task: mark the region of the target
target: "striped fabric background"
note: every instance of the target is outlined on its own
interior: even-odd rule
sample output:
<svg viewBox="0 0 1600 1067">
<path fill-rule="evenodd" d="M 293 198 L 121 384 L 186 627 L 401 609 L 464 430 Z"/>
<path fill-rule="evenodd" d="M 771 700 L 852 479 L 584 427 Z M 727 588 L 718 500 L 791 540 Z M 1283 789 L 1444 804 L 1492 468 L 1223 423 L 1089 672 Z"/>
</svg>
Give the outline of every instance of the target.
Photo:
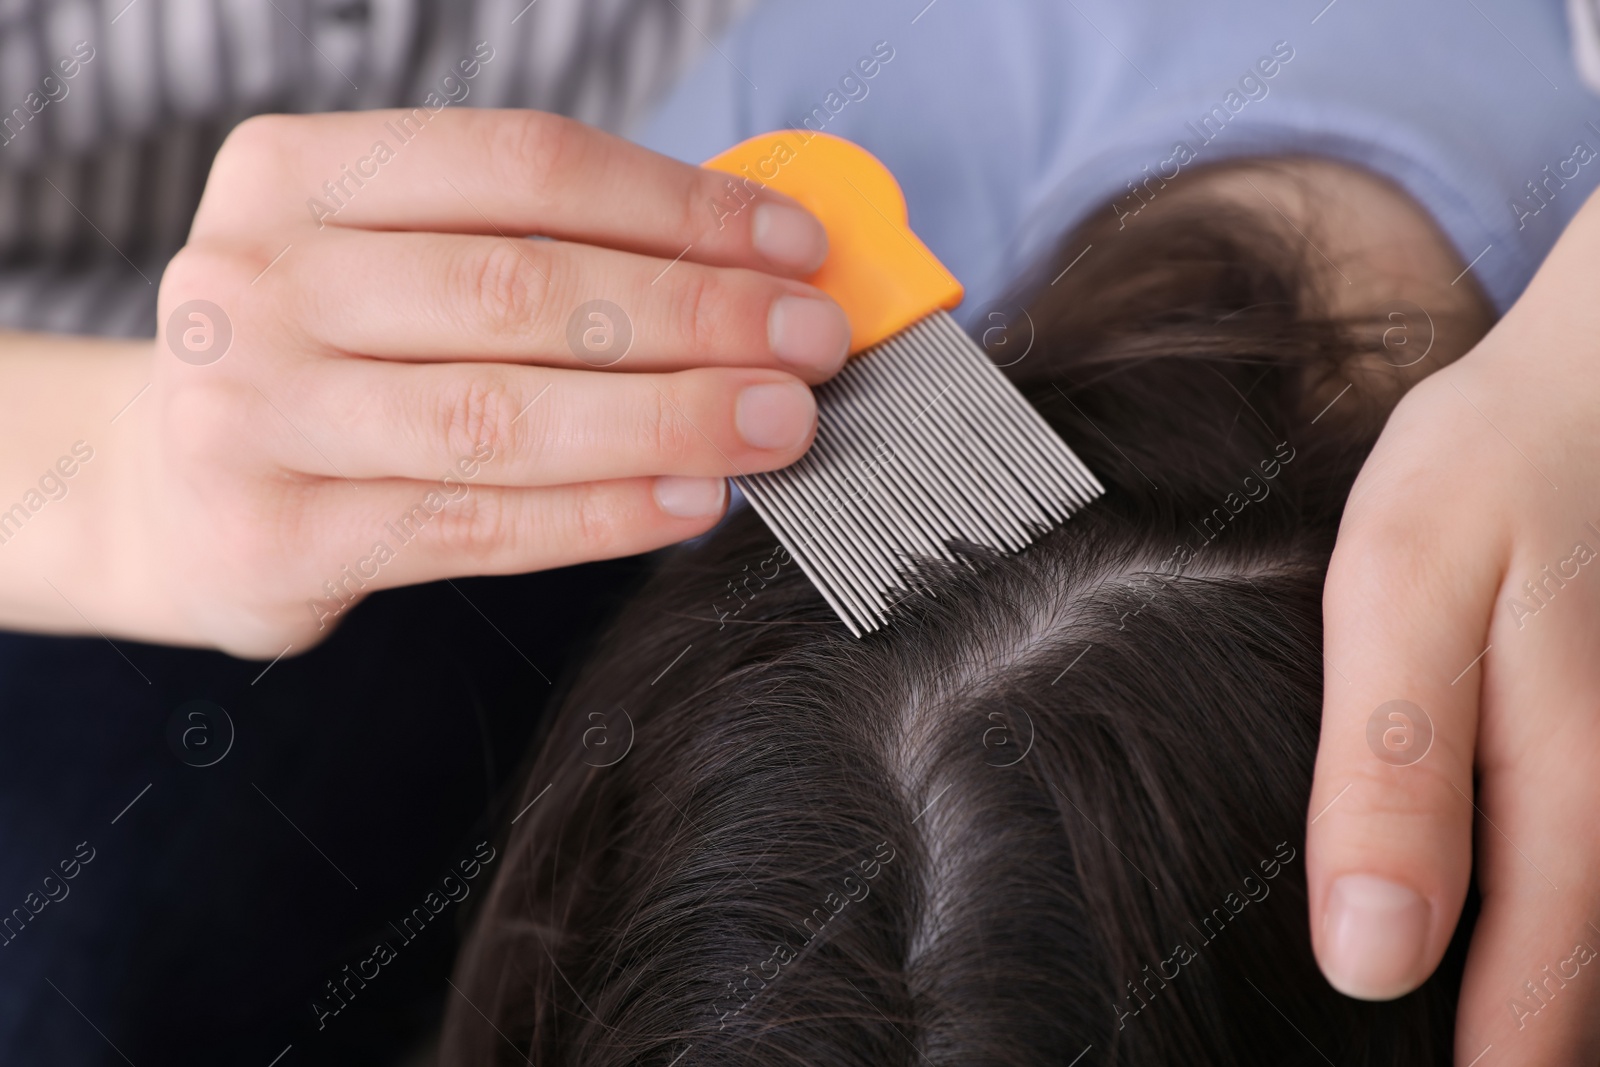
<svg viewBox="0 0 1600 1067">
<path fill-rule="evenodd" d="M 310 112 L 417 104 L 479 40 L 494 47 L 494 58 L 472 82 L 468 106 L 519 106 L 559 111 L 614 131 L 626 131 L 684 68 L 752 0 L 267 0 L 0 0 L 0 328 L 129 336 L 154 336 L 156 284 L 167 259 L 181 246 L 215 151 L 228 130 L 245 116 L 268 111 Z"/>
</svg>

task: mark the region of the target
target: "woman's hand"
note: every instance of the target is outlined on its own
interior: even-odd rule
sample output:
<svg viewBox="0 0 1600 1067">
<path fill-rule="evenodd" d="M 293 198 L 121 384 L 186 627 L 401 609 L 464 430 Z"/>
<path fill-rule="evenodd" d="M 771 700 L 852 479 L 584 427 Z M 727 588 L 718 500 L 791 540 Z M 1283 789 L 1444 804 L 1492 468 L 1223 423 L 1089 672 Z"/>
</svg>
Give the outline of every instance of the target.
<svg viewBox="0 0 1600 1067">
<path fill-rule="evenodd" d="M 254 118 L 234 130 L 216 160 L 188 243 L 164 273 L 149 390 L 127 413 L 140 422 L 137 445 L 119 466 L 125 482 L 115 571 L 139 577 L 95 623 L 121 633 L 266 658 L 320 641 L 360 597 L 378 589 L 462 575 L 522 572 L 649 550 L 708 530 L 726 507 L 725 476 L 787 466 L 810 445 L 816 412 L 808 386 L 832 376 L 845 358 L 849 325 L 835 303 L 801 281 L 827 254 L 823 227 L 792 202 L 545 113 L 452 110 Z"/>
<path fill-rule="evenodd" d="M 1322 969 L 1336 987 L 1353 996 L 1384 1000 L 1415 989 L 1439 963 L 1461 912 L 1475 849 L 1482 900 L 1461 995 L 1455 1061 L 1462 1066 L 1592 1064 L 1600 1054 L 1600 304 L 1600 202 L 1590 199 L 1517 304 L 1470 354 L 1417 385 L 1399 405 L 1351 493 L 1327 580 L 1325 712 L 1308 820 L 1308 869 L 1313 940 Z"/>
</svg>

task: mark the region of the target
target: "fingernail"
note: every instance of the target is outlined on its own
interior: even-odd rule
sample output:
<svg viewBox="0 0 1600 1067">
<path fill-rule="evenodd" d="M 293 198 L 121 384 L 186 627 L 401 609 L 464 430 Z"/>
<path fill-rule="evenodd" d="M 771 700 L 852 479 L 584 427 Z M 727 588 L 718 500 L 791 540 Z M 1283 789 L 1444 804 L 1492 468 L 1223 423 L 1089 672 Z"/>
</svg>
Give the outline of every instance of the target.
<svg viewBox="0 0 1600 1067">
<path fill-rule="evenodd" d="M 781 382 L 748 386 L 740 393 L 736 402 L 735 423 L 739 433 L 749 445 L 757 448 L 775 450 L 789 450 L 799 447 L 811 433 L 816 419 L 815 402 L 808 388 L 799 382 Z"/>
<path fill-rule="evenodd" d="M 826 231 L 813 215 L 797 206 L 780 202 L 764 201 L 756 207 L 752 221 L 752 242 L 757 251 L 775 264 L 810 273 L 820 267 L 827 255 L 828 243 Z"/>
<path fill-rule="evenodd" d="M 688 519 L 709 517 L 721 514 L 725 506 L 727 492 L 725 478 L 662 476 L 655 479 L 654 490 L 655 500 L 662 511 L 671 516 Z"/>
<path fill-rule="evenodd" d="M 794 295 L 786 295 L 774 300 L 769 313 L 769 344 L 779 360 L 794 367 L 831 374 L 842 365 L 848 351 L 850 339 L 850 324 L 842 309 L 831 301 Z"/>
<path fill-rule="evenodd" d="M 1427 902 L 1411 888 L 1373 875 L 1353 874 L 1340 877 L 1332 885 L 1324 918 L 1324 972 L 1330 983 L 1345 995 L 1366 1000 L 1388 1000 L 1408 992 L 1420 982 L 1419 970 L 1432 912 Z"/>
</svg>

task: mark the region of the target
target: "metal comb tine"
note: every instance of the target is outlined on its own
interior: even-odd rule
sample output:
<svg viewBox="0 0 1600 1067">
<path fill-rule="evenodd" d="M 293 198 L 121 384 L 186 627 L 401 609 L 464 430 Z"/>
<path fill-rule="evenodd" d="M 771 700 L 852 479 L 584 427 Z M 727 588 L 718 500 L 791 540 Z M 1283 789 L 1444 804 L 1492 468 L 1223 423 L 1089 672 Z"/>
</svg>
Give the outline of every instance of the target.
<svg viewBox="0 0 1600 1067">
<path fill-rule="evenodd" d="M 876 518 L 883 551 L 883 561 L 890 571 L 890 583 L 885 587 L 896 592 L 930 592 L 925 579 L 917 574 L 917 557 L 953 558 L 948 549 L 928 536 L 899 496 L 900 479 L 892 476 L 880 474 L 874 481 L 875 498 L 889 513 Z M 846 450 L 857 456 L 873 456 L 878 452 L 860 445 L 848 419 L 838 419 L 834 424 L 834 434 L 843 439 Z M 867 517 L 874 518 L 874 512 L 866 506 Z"/>
<path fill-rule="evenodd" d="M 846 606 L 830 576 L 817 566 L 812 557 L 784 532 L 795 530 L 776 500 L 777 494 L 770 494 L 757 488 L 755 482 L 762 475 L 745 475 L 734 479 L 752 507 L 771 530 L 777 533 L 780 541 L 807 577 L 855 637 L 860 638 L 876 627 L 862 625 L 852 608 Z"/>
<path fill-rule="evenodd" d="M 935 554 L 954 559 L 944 542 L 956 531 L 948 518 L 930 497 L 921 481 L 907 477 L 897 478 L 890 475 L 883 478 L 900 497 L 908 512 L 924 535 L 927 544 Z M 895 448 L 895 461 L 906 476 L 911 473 L 906 464 L 909 452 L 903 431 L 894 435 L 887 433 L 889 427 L 881 425 L 869 409 L 859 374 L 838 375 L 829 385 L 836 383 L 842 394 L 850 399 L 854 409 L 863 418 L 839 420 L 835 424 L 847 437 L 859 443 L 865 424 L 873 424 L 875 431 L 884 431 L 883 440 Z"/>
<path fill-rule="evenodd" d="M 854 458 L 862 467 L 871 462 L 881 462 L 879 450 L 870 443 L 870 438 L 863 438 L 857 428 L 862 422 L 870 421 L 858 395 L 850 390 L 855 374 L 846 377 L 842 374 L 823 386 L 829 393 L 818 401 L 828 405 L 830 415 L 826 423 L 827 432 L 823 433 L 820 424 L 818 438 L 825 447 L 836 447 L 842 455 Z M 902 551 L 911 548 L 938 554 L 939 548 L 936 541 L 926 535 L 902 494 L 903 482 L 879 469 L 870 480 L 870 495 L 876 496 L 892 514 L 881 517 L 881 525 L 892 546 Z M 874 516 L 873 509 L 866 508 L 867 515 Z"/>
<path fill-rule="evenodd" d="M 935 442 L 919 433 L 909 407 L 901 398 L 889 394 L 894 385 L 885 378 L 885 371 L 899 356 L 888 341 L 872 353 L 872 360 L 861 360 L 861 372 L 858 377 L 862 403 L 873 418 L 883 426 L 894 427 L 907 453 L 907 469 L 917 469 L 915 484 L 939 516 L 946 538 L 963 536 L 963 531 L 987 531 L 987 522 L 962 495 L 945 464 L 940 464 Z"/>
<path fill-rule="evenodd" d="M 879 521 L 870 508 L 864 508 L 848 494 L 850 453 L 841 450 L 832 433 L 823 434 L 820 428 L 811 452 L 817 459 L 815 468 L 827 489 L 837 497 L 838 505 L 834 511 L 835 545 L 840 554 L 852 561 L 861 573 L 875 576 L 883 587 L 893 587 L 899 583 L 890 563 L 897 541 L 879 526 Z"/>
<path fill-rule="evenodd" d="M 986 412 L 996 417 L 998 424 L 1019 449 L 1017 459 L 1032 458 L 1032 472 L 1037 480 L 1032 487 L 1057 520 L 1065 518 L 1081 495 L 1080 491 L 1060 468 L 1064 465 L 1069 469 L 1078 463 L 1049 426 L 980 347 L 945 314 L 937 313 L 927 320 L 950 347 L 961 346 L 974 357 L 968 360 L 953 360 L 978 392 L 987 399 Z M 1054 485 L 1055 493 L 1045 491 Z"/>
<path fill-rule="evenodd" d="M 913 362 L 915 349 L 906 344 L 904 365 L 885 368 L 885 375 L 895 391 L 914 397 L 922 389 L 942 381 L 944 385 L 932 402 L 919 405 L 915 417 L 919 431 L 938 457 L 939 469 L 946 471 L 958 496 L 980 512 L 992 532 L 989 537 L 966 537 L 966 539 L 1000 549 L 1019 550 L 1026 541 L 1021 527 L 1014 519 L 1013 508 L 984 476 L 984 470 L 973 460 L 974 445 L 966 439 L 966 427 L 952 421 L 952 410 L 969 401 L 959 383 L 940 374 L 918 373 Z"/>
<path fill-rule="evenodd" d="M 784 471 L 748 476 L 751 486 L 746 494 L 753 502 L 758 500 L 786 523 L 789 529 L 806 532 L 791 549 L 791 556 L 802 564 L 802 568 L 818 587 L 829 592 L 830 603 L 848 622 L 853 620 L 852 629 L 866 632 L 878 628 L 874 614 L 856 593 L 859 584 L 848 579 L 823 542 L 816 524 L 804 521 L 816 511 L 805 512 L 796 497 L 777 483 L 776 475 L 786 475 L 793 467 Z M 841 602 L 848 610 L 841 610 Z"/>
<path fill-rule="evenodd" d="M 972 368 L 991 384 L 999 414 L 1012 423 L 1026 426 L 1040 454 L 1049 460 L 1047 469 L 1065 480 L 1070 498 L 1079 507 L 1103 493 L 1104 488 L 1037 409 L 1027 402 L 1009 379 L 985 355 L 982 365 L 973 362 Z M 953 344 L 965 344 L 981 354 L 983 350 L 964 333 L 947 313 L 937 312 L 929 318 Z"/>
<path fill-rule="evenodd" d="M 920 503 L 910 494 L 916 485 L 881 470 L 874 481 L 886 500 L 891 502 L 898 515 L 897 522 L 914 548 L 925 554 L 951 559 L 955 558 L 934 533 L 926 516 L 920 512 Z M 847 416 L 833 421 L 831 428 L 857 454 L 877 456 L 881 453 L 869 436 L 863 436 L 862 418 L 853 418 L 849 415 L 864 415 L 864 408 L 854 393 L 856 383 L 854 374 L 846 381 L 841 381 L 842 375 L 829 382 L 835 394 L 848 403 Z M 887 436 L 882 436 L 877 443 L 893 447 L 893 441 Z"/>
<path fill-rule="evenodd" d="M 778 486 L 778 504 L 804 520 L 810 520 L 810 527 L 804 541 L 818 561 L 837 576 L 838 593 L 849 600 L 864 621 L 870 621 L 869 630 L 877 625 L 867 591 L 873 583 L 840 548 L 838 541 L 839 509 L 830 509 L 828 500 L 817 491 L 821 481 L 818 461 L 807 453 L 794 467 L 768 475 L 773 486 Z"/>
<path fill-rule="evenodd" d="M 908 453 L 907 470 L 916 472 L 918 484 L 941 513 L 947 538 L 984 539 L 988 533 L 988 524 L 959 495 L 959 487 L 953 484 L 946 470 L 938 464 L 929 449 L 929 442 L 924 441 L 906 415 L 896 410 L 895 397 L 887 395 L 899 386 L 879 376 L 877 363 L 892 361 L 892 352 L 875 350 L 866 357 L 859 357 L 862 399 L 881 425 L 898 427 L 902 433 L 902 440 Z"/>
<path fill-rule="evenodd" d="M 1050 476 L 1049 462 L 1037 455 L 1025 436 L 1011 428 L 996 429 L 997 416 L 988 416 L 991 405 L 974 404 L 977 410 L 966 413 L 974 434 L 981 435 L 1004 468 L 1017 479 L 1029 505 L 1018 507 L 1035 523 L 1048 527 L 1064 518 L 1076 494 Z"/>
<path fill-rule="evenodd" d="M 939 311 L 927 319 L 952 345 L 963 345 L 984 358 L 964 363 L 963 368 L 987 386 L 986 392 L 995 403 L 995 413 L 1027 437 L 1035 454 L 1045 465 L 1043 469 L 1078 503 L 1084 503 L 1104 490 L 1038 411 L 1022 397 L 1015 386 L 972 339 L 965 334 L 948 314 Z"/>
<path fill-rule="evenodd" d="M 885 343 L 864 362 L 871 397 L 901 418 L 907 426 L 907 439 L 924 450 L 924 470 L 931 481 L 946 490 L 939 495 L 956 503 L 956 514 L 966 513 L 967 524 L 956 524 L 960 537 L 1001 549 L 1014 539 L 993 499 L 968 470 L 942 430 L 939 417 L 931 410 L 948 399 L 948 389 L 941 389 L 932 403 L 922 404 L 915 402 L 931 383 L 905 373 L 906 351 L 899 336 Z M 919 426 L 926 428 L 925 435 L 917 432 Z"/>
<path fill-rule="evenodd" d="M 840 581 L 848 583 L 858 609 L 868 612 L 870 605 L 860 590 L 869 583 L 865 574 L 859 573 L 855 563 L 844 556 L 838 549 L 842 519 L 840 511 L 820 468 L 819 457 L 809 452 L 801 462 L 786 470 L 769 473 L 768 482 L 779 495 L 783 506 L 807 524 L 807 533 L 801 545 L 822 560 Z"/>
<path fill-rule="evenodd" d="M 1048 525 L 1050 516 L 1035 498 L 1037 492 L 1017 468 L 1017 461 L 1021 454 L 1022 442 L 1003 418 L 980 423 L 972 419 L 965 406 L 953 406 L 949 416 L 958 423 L 960 436 L 971 438 L 972 447 L 980 447 L 991 455 L 990 472 L 996 492 L 1003 492 L 1012 502 L 1013 510 L 1037 523 Z M 964 385 L 972 402 L 984 407 L 993 406 L 982 381 L 970 373 L 972 358 L 988 359 L 980 349 L 970 353 L 964 349 L 953 349 L 948 345 L 936 348 L 927 337 L 916 337 L 913 346 L 921 372 L 925 375 L 947 374 Z M 1027 544 L 1026 528 L 1019 522 L 1023 545 Z M 993 439 L 998 432 L 1000 440 Z"/>
<path fill-rule="evenodd" d="M 864 494 L 861 500 L 846 503 L 859 527 L 864 528 L 871 541 L 861 548 L 877 566 L 883 589 L 905 591 L 905 579 L 895 565 L 902 560 L 908 565 L 915 559 L 915 531 L 898 512 L 899 507 L 881 485 L 874 484 L 877 494 Z M 844 435 L 835 432 L 824 436 L 819 431 L 818 442 L 813 447 L 841 457 L 854 457 L 861 454 L 847 442 L 834 440 Z"/>
<path fill-rule="evenodd" d="M 914 594 L 936 595 L 934 577 L 924 564 L 935 559 L 978 566 L 973 556 L 952 551 L 951 542 L 963 541 L 1010 553 L 1021 549 L 1105 490 L 989 356 L 941 310 L 847 362 L 839 374 L 816 389 L 819 411 L 817 438 L 808 453 L 787 469 L 736 478 L 750 502 L 853 635 L 861 637 L 884 626 L 899 602 Z"/>
<path fill-rule="evenodd" d="M 1033 454 L 1047 480 L 1021 479 L 1044 501 L 1050 501 L 1049 485 L 1054 482 L 1066 499 L 1056 499 L 1051 508 L 1063 519 L 1105 490 L 1050 425 L 973 340 L 966 335 L 945 312 L 935 312 L 923 321 L 932 333 L 941 334 L 952 353 L 961 352 L 972 358 L 953 357 L 950 363 L 982 384 L 982 395 L 986 395 L 989 405 L 983 405 L 1000 425 L 1024 433 L 1023 441 L 1032 443 L 1032 448 L 1018 455 Z M 1022 467 L 1015 474 L 1026 475 L 1027 467 Z"/>
<path fill-rule="evenodd" d="M 1037 511 L 1026 489 L 1009 469 L 1004 455 L 996 455 L 988 434 L 977 431 L 963 415 L 972 402 L 981 402 L 953 363 L 952 355 L 959 359 L 962 354 L 939 351 L 929 348 L 925 331 L 916 326 L 903 334 L 908 357 L 902 371 L 909 377 L 935 381 L 943 379 L 955 387 L 956 402 L 938 404 L 934 428 L 947 442 L 953 460 L 965 472 L 973 490 L 982 494 L 992 502 L 1004 520 L 1003 529 L 1010 535 L 1007 547 L 1017 551 L 1031 540 L 1024 518 L 1029 511 Z M 1044 521 L 1044 514 L 1038 511 L 1036 521 Z"/>
<path fill-rule="evenodd" d="M 947 470 L 960 491 L 968 496 L 973 506 L 981 508 L 989 524 L 1001 541 L 995 546 L 1018 550 L 1027 544 L 1026 530 L 1014 519 L 1011 510 L 993 489 L 990 478 L 971 461 L 973 442 L 961 440 L 965 428 L 951 425 L 950 420 L 959 403 L 970 400 L 954 379 L 946 379 L 932 401 L 920 407 L 912 417 L 912 422 L 926 424 L 931 440 L 940 444 L 940 469 Z M 915 397 L 931 385 L 939 386 L 942 368 L 921 366 L 913 336 L 917 328 L 913 327 L 889 342 L 900 358 L 879 368 L 888 379 L 890 387 L 884 392 L 905 410 L 910 410 L 906 399 Z"/>
<path fill-rule="evenodd" d="M 840 477 L 838 467 L 841 459 L 829 435 L 819 434 L 819 438 L 812 451 L 816 461 L 804 486 L 814 498 L 820 496 L 829 513 L 826 523 L 817 533 L 818 548 L 829 554 L 842 574 L 854 575 L 859 584 L 853 591 L 858 601 L 880 621 L 884 615 L 880 588 L 898 584 L 888 558 L 889 548 L 867 518 L 867 513 L 851 500 Z"/>
</svg>

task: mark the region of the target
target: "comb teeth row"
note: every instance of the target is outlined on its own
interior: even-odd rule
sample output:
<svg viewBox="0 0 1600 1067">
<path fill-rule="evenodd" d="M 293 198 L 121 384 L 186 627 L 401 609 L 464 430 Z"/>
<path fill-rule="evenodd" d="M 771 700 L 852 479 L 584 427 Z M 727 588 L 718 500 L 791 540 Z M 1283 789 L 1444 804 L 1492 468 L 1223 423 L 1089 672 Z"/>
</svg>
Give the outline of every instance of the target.
<svg viewBox="0 0 1600 1067">
<path fill-rule="evenodd" d="M 1103 492 L 1103 487 L 1016 388 L 945 312 L 939 311 L 848 362 L 836 377 L 816 390 L 819 423 L 814 445 L 799 461 L 785 469 L 735 479 L 750 503 L 857 638 L 884 625 L 894 605 L 918 587 L 915 564 L 924 559 L 955 560 L 947 544 L 957 539 L 1008 552 L 1017 552 Z"/>
</svg>

